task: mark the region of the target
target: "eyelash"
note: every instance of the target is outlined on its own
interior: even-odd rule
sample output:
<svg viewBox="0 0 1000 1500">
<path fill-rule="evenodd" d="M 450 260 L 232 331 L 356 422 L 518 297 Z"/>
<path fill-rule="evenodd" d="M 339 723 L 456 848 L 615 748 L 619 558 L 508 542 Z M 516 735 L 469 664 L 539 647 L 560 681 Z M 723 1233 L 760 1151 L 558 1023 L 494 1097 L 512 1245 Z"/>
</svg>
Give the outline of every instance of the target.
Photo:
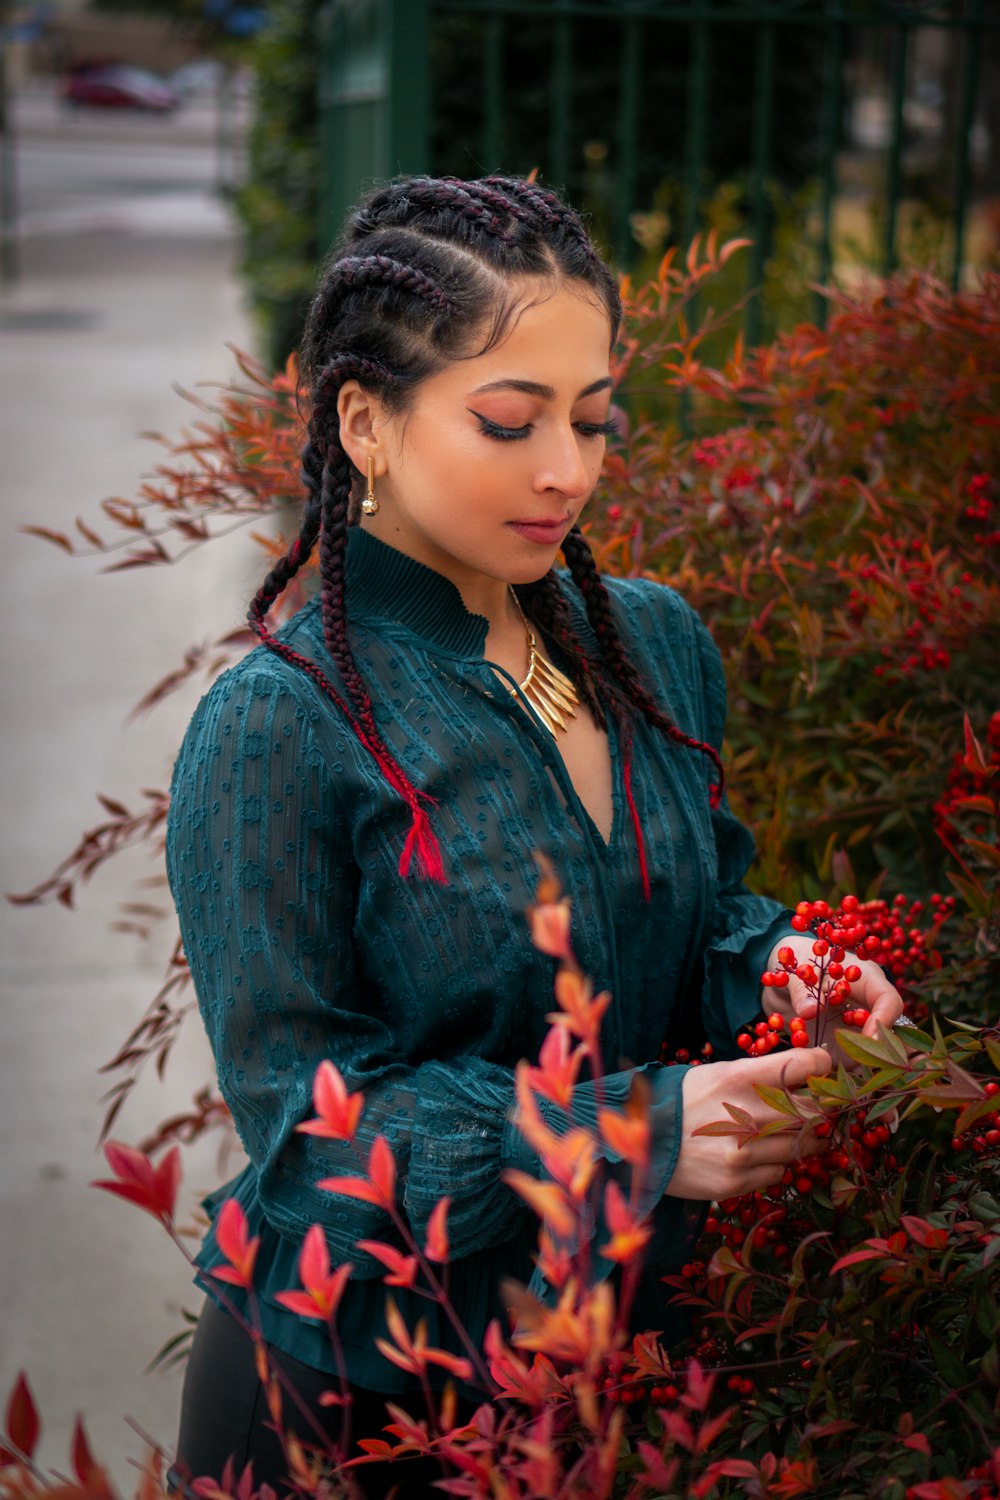
<svg viewBox="0 0 1000 1500">
<path fill-rule="evenodd" d="M 487 437 L 501 441 L 516 441 L 526 439 L 532 431 L 532 423 L 516 428 L 505 427 L 477 414 L 483 434 Z M 610 419 L 603 423 L 579 423 L 575 424 L 581 435 L 586 437 L 609 436 L 614 435 L 618 430 L 615 422 Z"/>
</svg>

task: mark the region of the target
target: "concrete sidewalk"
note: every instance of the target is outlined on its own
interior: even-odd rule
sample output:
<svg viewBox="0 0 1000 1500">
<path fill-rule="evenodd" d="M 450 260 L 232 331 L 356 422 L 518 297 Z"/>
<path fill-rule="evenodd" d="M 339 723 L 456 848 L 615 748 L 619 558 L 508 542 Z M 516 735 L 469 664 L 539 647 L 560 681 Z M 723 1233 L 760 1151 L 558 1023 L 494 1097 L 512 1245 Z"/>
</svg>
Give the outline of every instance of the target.
<svg viewBox="0 0 1000 1500">
<path fill-rule="evenodd" d="M 236 373 L 226 342 L 252 347 L 235 271 L 235 232 L 227 212 L 212 193 L 211 147 L 161 136 L 145 142 L 119 124 L 117 136 L 64 151 L 49 138 L 22 136 L 20 176 L 27 201 L 21 282 L 0 295 L 0 369 L 4 384 L 0 454 L 6 561 L 2 636 L 4 748 L 2 890 L 24 891 L 47 875 L 86 829 L 103 820 L 97 790 L 137 806 L 142 787 L 162 787 L 201 684 L 125 729 L 125 716 L 152 683 L 179 663 L 187 646 L 236 626 L 262 567 L 261 555 L 244 533 L 190 555 L 180 566 L 100 577 L 100 560 L 77 560 L 17 530 L 26 522 L 71 531 L 77 515 L 94 522 L 103 496 L 133 496 L 159 453 L 141 431 L 176 433 L 194 414 L 171 386 L 227 379 Z M 17 1370 L 26 1369 L 44 1421 L 41 1462 L 67 1472 L 74 1413 L 84 1412 L 95 1455 L 109 1465 L 122 1494 L 133 1494 L 143 1445 L 123 1419 L 128 1414 L 168 1448 L 175 1441 L 180 1372 L 142 1374 L 148 1363 L 200 1301 L 182 1257 L 150 1217 L 87 1186 L 107 1171 L 95 1145 L 109 1079 L 96 1071 L 117 1049 L 159 986 L 173 927 L 169 919 L 151 944 L 109 932 L 121 901 L 165 903 L 159 863 L 137 854 L 118 857 L 82 892 L 78 911 L 0 907 L 4 1023 L 0 1058 L 0 1416 Z M 162 1084 L 150 1072 L 116 1124 L 114 1136 L 135 1143 L 212 1077 L 211 1061 L 197 1020 L 186 1026 Z M 187 1153 L 183 1219 L 190 1219 L 198 1194 L 219 1182 L 218 1138 Z"/>
</svg>

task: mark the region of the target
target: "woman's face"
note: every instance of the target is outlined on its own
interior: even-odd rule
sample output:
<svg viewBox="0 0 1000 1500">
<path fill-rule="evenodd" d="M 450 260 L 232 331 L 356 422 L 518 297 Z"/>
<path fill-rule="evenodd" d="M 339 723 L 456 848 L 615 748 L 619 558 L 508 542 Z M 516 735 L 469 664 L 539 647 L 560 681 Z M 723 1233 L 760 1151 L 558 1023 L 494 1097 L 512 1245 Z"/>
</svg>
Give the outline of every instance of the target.
<svg viewBox="0 0 1000 1500">
<path fill-rule="evenodd" d="M 492 580 L 505 584 L 535 581 L 551 568 L 563 538 L 579 516 L 595 486 L 603 461 L 610 395 L 608 314 L 586 287 L 563 286 L 532 304 L 537 288 L 528 285 L 524 305 L 501 343 L 482 355 L 455 361 L 421 384 L 406 411 L 374 419 L 371 432 L 378 444 L 376 492 L 380 511 L 362 523 L 383 540 L 449 578 L 460 588 L 470 608 L 489 594 Z"/>
</svg>

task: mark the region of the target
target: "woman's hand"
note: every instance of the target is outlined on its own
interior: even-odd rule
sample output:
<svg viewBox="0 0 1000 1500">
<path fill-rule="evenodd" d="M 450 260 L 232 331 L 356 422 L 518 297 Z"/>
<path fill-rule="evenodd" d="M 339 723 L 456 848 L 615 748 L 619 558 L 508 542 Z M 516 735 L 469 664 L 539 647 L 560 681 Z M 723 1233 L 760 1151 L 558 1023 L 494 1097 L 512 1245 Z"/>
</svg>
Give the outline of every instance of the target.
<svg viewBox="0 0 1000 1500">
<path fill-rule="evenodd" d="M 891 1028 L 903 1012 L 903 1004 L 899 993 L 876 963 L 850 955 L 849 962 L 861 970 L 861 977 L 853 982 L 851 999 L 847 1003 L 848 1007 L 863 1007 L 871 1012 L 860 1033 L 875 1039 L 880 1025 L 886 1029 Z M 780 1013 L 787 1021 L 796 1015 L 814 1023 L 817 1016 L 817 1003 L 808 993 L 802 981 L 792 974 L 786 988 L 767 987 L 763 990 L 761 1004 L 765 1014 Z M 787 947 L 793 950 L 799 963 L 816 963 L 813 948 L 813 934 L 793 934 L 776 944 L 770 956 L 768 969 L 778 968 L 778 950 Z M 823 1028 L 824 1040 L 832 1040 L 833 1032 L 840 1023 L 840 1008 L 831 1007 L 826 1016 Z M 816 1027 L 813 1023 L 809 1028 L 810 1039 L 815 1042 Z"/>
<path fill-rule="evenodd" d="M 755 1083 L 794 1090 L 802 1087 L 810 1076 L 828 1073 L 832 1060 L 824 1048 L 804 1048 L 757 1058 L 715 1063 L 689 1068 L 682 1085 L 683 1115 L 682 1144 L 675 1169 L 665 1192 L 670 1196 L 712 1201 L 762 1189 L 779 1180 L 788 1164 L 821 1148 L 821 1142 L 811 1131 L 782 1133 L 740 1146 L 736 1136 L 695 1136 L 697 1128 L 729 1117 L 724 1107 L 727 1102 L 748 1112 L 760 1127 L 779 1117 L 756 1094 Z"/>
</svg>

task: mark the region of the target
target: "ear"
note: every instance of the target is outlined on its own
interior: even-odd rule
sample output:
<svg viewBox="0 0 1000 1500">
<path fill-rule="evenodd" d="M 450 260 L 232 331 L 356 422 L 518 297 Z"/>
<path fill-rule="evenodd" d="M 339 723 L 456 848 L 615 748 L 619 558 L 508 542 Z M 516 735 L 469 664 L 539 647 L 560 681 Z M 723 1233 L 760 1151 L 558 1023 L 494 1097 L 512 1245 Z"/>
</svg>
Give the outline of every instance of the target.
<svg viewBox="0 0 1000 1500">
<path fill-rule="evenodd" d="M 355 379 L 345 381 L 338 394 L 337 407 L 340 425 L 340 442 L 345 452 L 359 472 L 364 474 L 369 456 L 375 459 L 375 472 L 377 476 L 385 474 L 385 458 L 379 438 L 379 430 L 386 420 L 384 407 L 377 397 L 363 389 Z"/>
</svg>

